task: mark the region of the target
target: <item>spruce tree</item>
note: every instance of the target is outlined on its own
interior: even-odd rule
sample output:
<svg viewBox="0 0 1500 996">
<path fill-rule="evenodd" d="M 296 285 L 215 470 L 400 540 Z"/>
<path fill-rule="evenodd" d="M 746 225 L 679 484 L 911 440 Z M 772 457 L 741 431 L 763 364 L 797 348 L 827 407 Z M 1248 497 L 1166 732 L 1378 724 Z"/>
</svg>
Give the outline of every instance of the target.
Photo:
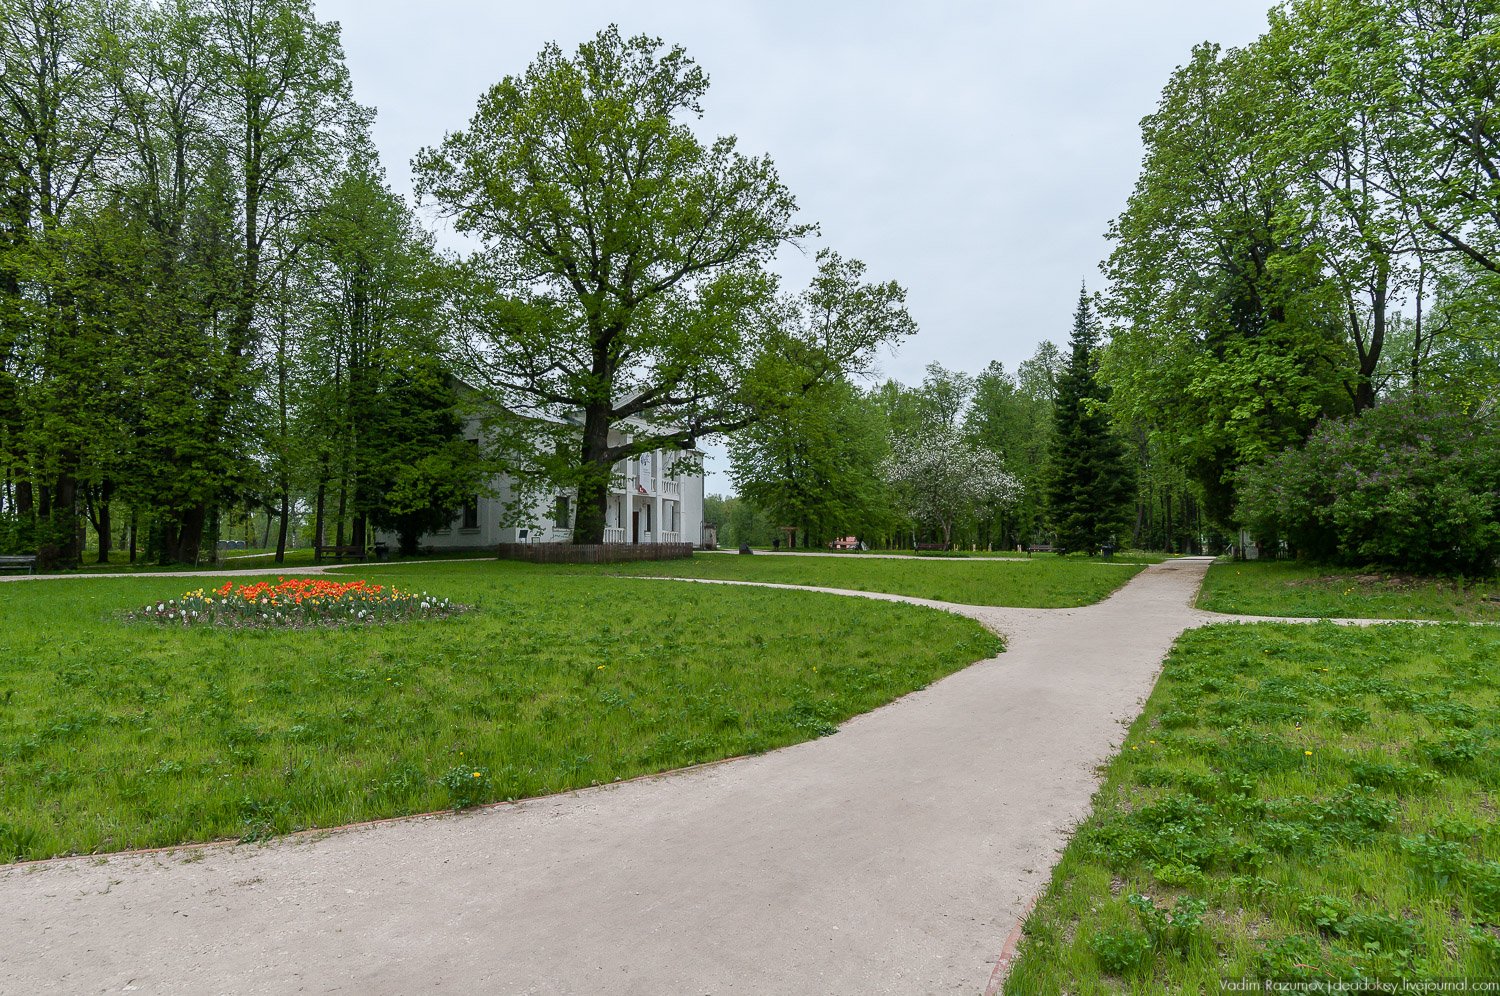
<svg viewBox="0 0 1500 996">
<path fill-rule="evenodd" d="M 1055 544 L 1063 550 L 1085 550 L 1091 553 L 1110 541 L 1127 525 L 1135 491 L 1132 472 L 1121 442 L 1111 433 L 1107 413 L 1108 389 L 1097 381 L 1099 333 L 1085 288 L 1081 293 L 1071 336 L 1071 355 L 1058 383 L 1054 415 L 1055 430 L 1047 473 L 1048 519 L 1055 533 Z"/>
</svg>

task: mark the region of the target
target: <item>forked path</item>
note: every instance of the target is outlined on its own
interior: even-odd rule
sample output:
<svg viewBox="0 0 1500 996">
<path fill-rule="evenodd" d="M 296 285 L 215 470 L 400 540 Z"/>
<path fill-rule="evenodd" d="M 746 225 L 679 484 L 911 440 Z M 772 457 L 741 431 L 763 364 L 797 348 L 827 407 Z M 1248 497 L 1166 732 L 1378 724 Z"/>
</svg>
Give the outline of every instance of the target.
<svg viewBox="0 0 1500 996">
<path fill-rule="evenodd" d="M 729 763 L 454 816 L 406 820 L 258 846 L 219 846 L 165 854 L 72 859 L 0 870 L 0 992 L 713 994 L 980 993 L 990 984 L 998 955 L 1030 898 L 1043 886 L 1070 827 L 1084 815 L 1097 781 L 1095 767 L 1119 745 L 1173 640 L 1187 628 L 1218 618 L 1190 607 L 1209 561 L 1189 559 L 1150 567 L 1101 604 L 1079 609 L 1029 610 L 950 606 L 1007 634 L 1008 651 L 848 723 L 832 737 Z"/>
</svg>

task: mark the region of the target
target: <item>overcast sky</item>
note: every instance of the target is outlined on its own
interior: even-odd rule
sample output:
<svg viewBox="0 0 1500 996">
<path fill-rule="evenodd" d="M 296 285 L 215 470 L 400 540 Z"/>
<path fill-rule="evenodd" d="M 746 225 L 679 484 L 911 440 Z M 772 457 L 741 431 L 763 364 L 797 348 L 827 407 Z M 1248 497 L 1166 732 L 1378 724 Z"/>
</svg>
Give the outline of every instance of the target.
<svg viewBox="0 0 1500 996">
<path fill-rule="evenodd" d="M 1013 370 L 1044 339 L 1065 343 L 1080 281 L 1099 284 L 1098 265 L 1109 249 L 1103 233 L 1130 193 L 1141 161 L 1138 121 L 1153 109 L 1163 84 L 1199 41 L 1243 45 L 1263 31 L 1270 0 L 1061 0 L 988 2 L 730 2 L 550 0 L 526 4 L 475 0 L 315 0 L 320 18 L 339 21 L 357 99 L 378 109 L 374 134 L 394 187 L 409 193 L 411 156 L 467 123 L 482 92 L 505 75 L 521 72 L 548 40 L 569 51 L 613 21 L 627 34 L 647 33 L 684 46 L 711 77 L 699 137 L 736 134 L 743 152 L 771 156 L 807 220 L 820 224 L 823 237 L 781 261 L 788 282 L 804 283 L 815 250 L 822 244 L 867 262 L 871 279 L 900 281 L 921 332 L 881 363 L 881 374 L 915 384 L 928 362 L 976 373 L 993 359 Z M 708 490 L 730 491 L 720 448 L 714 450 Z"/>
</svg>

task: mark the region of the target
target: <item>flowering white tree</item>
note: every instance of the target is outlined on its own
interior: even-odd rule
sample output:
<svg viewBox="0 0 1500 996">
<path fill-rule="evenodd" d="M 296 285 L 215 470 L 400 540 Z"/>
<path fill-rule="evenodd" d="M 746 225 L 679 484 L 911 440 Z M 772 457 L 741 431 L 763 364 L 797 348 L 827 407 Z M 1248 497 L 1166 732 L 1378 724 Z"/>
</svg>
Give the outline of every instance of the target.
<svg viewBox="0 0 1500 996">
<path fill-rule="evenodd" d="M 945 545 L 951 545 L 952 529 L 958 520 L 978 512 L 1014 504 L 1021 497 L 1022 487 L 1018 479 L 1005 470 L 997 454 L 969 440 L 954 426 L 937 424 L 894 439 L 891 455 L 884 464 L 884 475 L 896 494 L 899 509 L 921 524 L 941 527 Z"/>
</svg>

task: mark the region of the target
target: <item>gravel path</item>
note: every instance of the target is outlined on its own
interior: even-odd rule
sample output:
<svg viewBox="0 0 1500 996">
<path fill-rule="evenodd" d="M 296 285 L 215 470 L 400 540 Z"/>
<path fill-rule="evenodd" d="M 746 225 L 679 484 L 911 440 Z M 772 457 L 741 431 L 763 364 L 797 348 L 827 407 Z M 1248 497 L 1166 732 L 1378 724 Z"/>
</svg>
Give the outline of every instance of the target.
<svg viewBox="0 0 1500 996">
<path fill-rule="evenodd" d="M 982 993 L 998 979 L 1002 950 L 1098 785 L 1095 767 L 1117 748 L 1177 635 L 1221 617 L 1190 607 L 1210 560 L 1174 560 L 1147 569 L 1102 603 L 1084 608 L 1036 610 L 962 606 L 857 591 L 843 594 L 929 605 L 970 616 L 1007 636 L 1008 651 L 844 725 L 837 735 L 756 757 L 464 814 L 415 818 L 249 846 L 218 845 L 154 854 L 68 859 L 0 870 L 0 992 L 685 994 Z"/>
</svg>

